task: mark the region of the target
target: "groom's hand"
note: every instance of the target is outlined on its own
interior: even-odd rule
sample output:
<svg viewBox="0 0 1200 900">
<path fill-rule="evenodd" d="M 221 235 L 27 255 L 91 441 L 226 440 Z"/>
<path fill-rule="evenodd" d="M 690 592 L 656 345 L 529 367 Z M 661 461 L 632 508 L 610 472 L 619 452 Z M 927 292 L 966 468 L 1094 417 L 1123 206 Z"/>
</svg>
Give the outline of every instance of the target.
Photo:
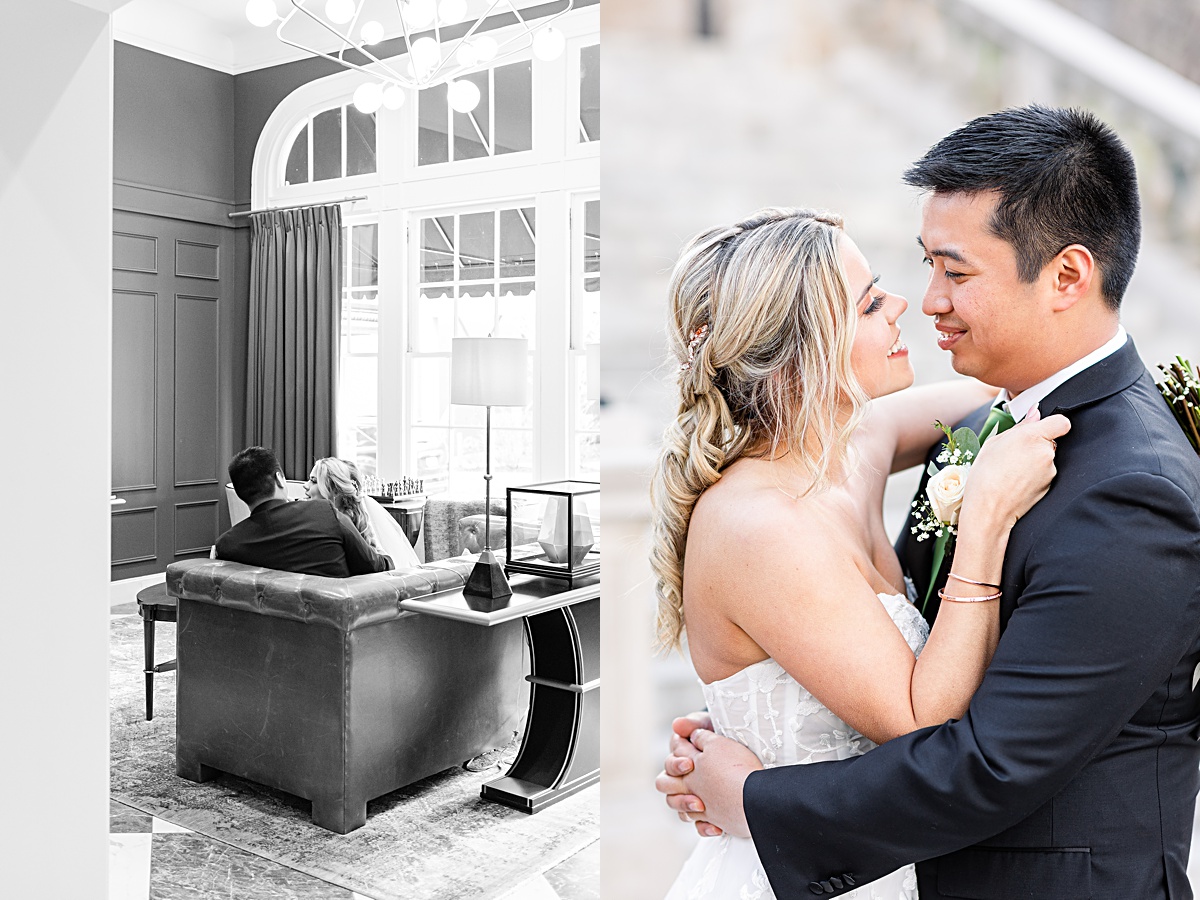
<svg viewBox="0 0 1200 900">
<path fill-rule="evenodd" d="M 754 752 L 734 741 L 711 732 L 711 721 L 706 714 L 697 713 L 674 721 L 670 755 L 656 781 L 656 789 L 667 795 L 667 804 L 686 821 L 694 821 L 701 836 L 714 836 L 723 832 L 742 837 L 750 837 L 742 805 L 742 790 L 749 773 L 763 767 Z"/>
</svg>

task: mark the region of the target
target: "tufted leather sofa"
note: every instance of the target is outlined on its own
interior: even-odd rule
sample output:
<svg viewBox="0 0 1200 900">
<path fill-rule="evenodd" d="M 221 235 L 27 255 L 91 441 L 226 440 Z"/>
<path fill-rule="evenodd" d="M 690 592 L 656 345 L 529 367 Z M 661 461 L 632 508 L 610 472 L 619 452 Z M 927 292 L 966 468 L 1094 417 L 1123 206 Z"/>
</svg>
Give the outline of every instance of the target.
<svg viewBox="0 0 1200 900">
<path fill-rule="evenodd" d="M 521 727 L 528 691 L 521 620 L 486 627 L 400 610 L 399 601 L 463 587 L 472 561 L 451 559 L 402 570 L 340 579 L 295 574 L 214 560 L 187 560 L 167 566 L 167 591 L 178 598 L 177 774 L 199 782 L 225 771 L 311 800 L 314 824 L 344 834 L 365 824 L 367 801 L 506 744 Z"/>
</svg>

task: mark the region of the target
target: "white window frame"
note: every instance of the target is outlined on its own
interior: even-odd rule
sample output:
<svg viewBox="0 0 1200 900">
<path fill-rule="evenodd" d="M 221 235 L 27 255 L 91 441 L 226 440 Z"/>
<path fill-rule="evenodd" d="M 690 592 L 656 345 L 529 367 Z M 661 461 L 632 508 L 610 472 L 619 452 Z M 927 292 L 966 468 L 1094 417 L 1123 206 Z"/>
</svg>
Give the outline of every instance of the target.
<svg viewBox="0 0 1200 900">
<path fill-rule="evenodd" d="M 593 6 L 571 11 L 554 22 L 567 38 L 567 51 L 551 63 L 533 59 L 532 150 L 493 157 L 417 166 L 417 101 L 412 95 L 399 110 L 380 109 L 376 115 L 376 173 L 295 185 L 283 185 L 287 157 L 296 134 L 312 114 L 347 103 L 364 76 L 349 70 L 305 84 L 280 102 L 265 125 L 253 158 L 252 208 L 324 202 L 357 195 L 367 198 L 343 207 L 343 224 L 379 223 L 379 368 L 378 470 L 389 477 L 411 474 L 406 396 L 410 377 L 410 325 L 405 298 L 415 296 L 420 241 L 416 222 L 433 213 L 532 201 L 537 221 L 535 290 L 537 297 L 537 348 L 534 352 L 534 481 L 569 478 L 574 458 L 573 372 L 571 207 L 577 196 L 599 194 L 599 142 L 577 143 L 579 48 L 599 41 L 599 7 Z M 502 42 L 508 28 L 493 33 Z M 520 55 L 500 61 L 502 65 L 520 59 Z"/>
</svg>

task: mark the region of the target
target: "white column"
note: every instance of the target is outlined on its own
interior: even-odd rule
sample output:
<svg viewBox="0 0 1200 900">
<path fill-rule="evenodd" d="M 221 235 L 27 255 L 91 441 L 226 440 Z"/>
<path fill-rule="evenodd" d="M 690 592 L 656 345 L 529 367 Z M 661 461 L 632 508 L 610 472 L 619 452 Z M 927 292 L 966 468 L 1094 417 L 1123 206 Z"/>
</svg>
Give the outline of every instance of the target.
<svg viewBox="0 0 1200 900">
<path fill-rule="evenodd" d="M 0 120 L 0 242 L 4 263 L 4 318 L 0 381 L 4 386 L 4 440 L 0 442 L 7 524 L 0 541 L 3 598 L 10 620 L 0 632 L 0 684 L 4 685 L 6 808 L 11 811 L 2 853 L 3 893 L 15 897 L 103 897 L 106 875 L 108 812 L 108 750 L 107 670 L 111 452 L 112 55 L 109 13 L 64 0 L 5 4 L 6 33 L 23 36 L 0 54 Z M 53 35 L 53 54 L 32 36 Z"/>
</svg>

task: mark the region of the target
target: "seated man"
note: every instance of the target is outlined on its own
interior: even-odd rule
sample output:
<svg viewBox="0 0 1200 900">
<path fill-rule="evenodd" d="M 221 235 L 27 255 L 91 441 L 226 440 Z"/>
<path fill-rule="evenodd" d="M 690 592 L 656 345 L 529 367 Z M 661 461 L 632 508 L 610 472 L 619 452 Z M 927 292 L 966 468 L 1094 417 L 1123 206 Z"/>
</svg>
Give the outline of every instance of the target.
<svg viewBox="0 0 1200 900">
<path fill-rule="evenodd" d="M 219 537 L 215 547 L 215 558 L 296 573 L 340 577 L 384 571 L 394 567 L 391 558 L 374 551 L 351 521 L 324 499 L 296 502 L 288 501 L 286 481 L 275 456 L 271 450 L 255 446 L 241 451 L 230 463 L 229 472 L 234 491 L 249 507 L 250 515 Z"/>
</svg>

